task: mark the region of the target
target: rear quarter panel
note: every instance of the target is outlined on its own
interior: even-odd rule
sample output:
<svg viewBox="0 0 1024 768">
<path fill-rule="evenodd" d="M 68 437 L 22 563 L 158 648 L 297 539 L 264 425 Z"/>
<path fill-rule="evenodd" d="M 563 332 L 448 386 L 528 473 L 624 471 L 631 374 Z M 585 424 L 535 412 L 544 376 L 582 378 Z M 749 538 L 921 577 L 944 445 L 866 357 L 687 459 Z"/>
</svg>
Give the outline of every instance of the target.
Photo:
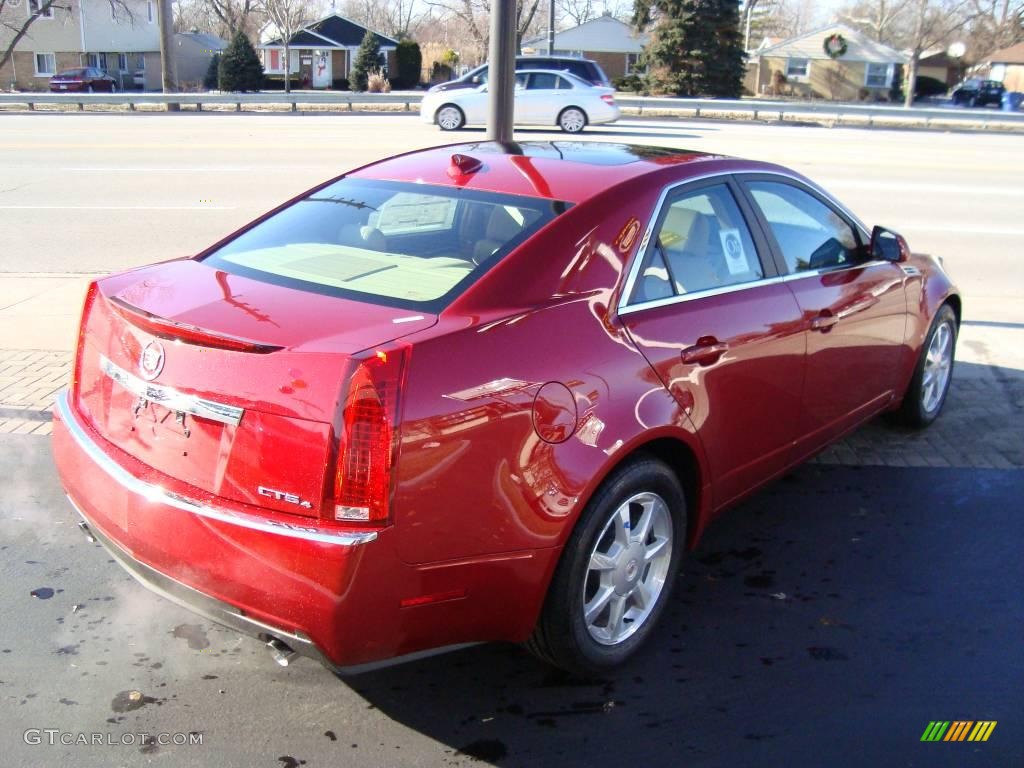
<svg viewBox="0 0 1024 768">
<path fill-rule="evenodd" d="M 605 195 L 570 210 L 501 263 L 428 330 L 410 338 L 414 345 L 407 375 L 400 451 L 393 507 L 401 557 L 410 564 L 488 557 L 503 553 L 563 546 L 587 501 L 610 471 L 644 442 L 663 437 L 676 439 L 702 460 L 700 446 L 691 423 L 615 318 L 616 290 L 625 261 L 640 244 L 637 234 L 621 248 L 623 231 L 645 226 L 661 188 L 648 182 L 616 195 Z M 567 439 L 558 442 L 540 437 L 538 424 L 571 421 Z"/>
</svg>

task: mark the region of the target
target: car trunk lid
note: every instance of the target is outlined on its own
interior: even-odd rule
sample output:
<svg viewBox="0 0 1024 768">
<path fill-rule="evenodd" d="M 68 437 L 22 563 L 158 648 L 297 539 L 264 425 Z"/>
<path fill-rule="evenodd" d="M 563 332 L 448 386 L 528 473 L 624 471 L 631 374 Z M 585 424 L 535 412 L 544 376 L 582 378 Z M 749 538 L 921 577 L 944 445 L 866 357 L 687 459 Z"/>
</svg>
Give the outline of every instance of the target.
<svg viewBox="0 0 1024 768">
<path fill-rule="evenodd" d="M 101 279 L 86 313 L 74 388 L 76 406 L 100 435 L 158 472 L 185 482 L 210 495 L 306 516 L 321 515 L 337 429 L 338 406 L 353 354 L 433 325 L 436 316 L 287 288 L 228 273 L 186 259 Z"/>
</svg>

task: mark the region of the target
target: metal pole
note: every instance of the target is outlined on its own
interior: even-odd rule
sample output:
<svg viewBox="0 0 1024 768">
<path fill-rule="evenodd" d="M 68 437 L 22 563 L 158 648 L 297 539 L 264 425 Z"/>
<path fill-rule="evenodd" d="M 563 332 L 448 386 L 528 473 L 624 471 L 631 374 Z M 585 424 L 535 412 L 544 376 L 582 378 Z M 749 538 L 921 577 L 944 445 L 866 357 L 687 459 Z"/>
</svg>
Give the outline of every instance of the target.
<svg viewBox="0 0 1024 768">
<path fill-rule="evenodd" d="M 555 31 L 555 0 L 549 0 L 548 16 L 547 43 L 547 53 L 550 57 L 554 53 Z"/>
<path fill-rule="evenodd" d="M 515 0 L 493 0 L 490 29 L 488 91 L 489 89 L 489 101 L 488 139 L 499 142 L 511 142 L 513 135 L 513 121 L 515 74 L 515 52 L 516 30 L 515 14 L 516 6 Z"/>
<path fill-rule="evenodd" d="M 758 0 L 749 0 L 746 7 L 745 34 L 744 51 L 750 51 L 750 37 L 752 13 L 757 4 Z"/>
<path fill-rule="evenodd" d="M 160 29 L 160 44 L 162 79 L 162 88 L 164 93 L 177 93 L 174 40 L 172 0 L 157 0 L 158 21 Z M 176 103 L 167 103 L 167 110 L 175 112 L 180 110 L 180 105 Z"/>
</svg>

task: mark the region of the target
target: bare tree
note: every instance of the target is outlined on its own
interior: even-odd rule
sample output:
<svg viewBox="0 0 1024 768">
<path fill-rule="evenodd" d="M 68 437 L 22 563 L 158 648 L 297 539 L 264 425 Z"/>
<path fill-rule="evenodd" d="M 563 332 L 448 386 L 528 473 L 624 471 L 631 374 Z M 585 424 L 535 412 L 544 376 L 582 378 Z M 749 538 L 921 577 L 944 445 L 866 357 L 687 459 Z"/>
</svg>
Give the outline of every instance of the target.
<svg viewBox="0 0 1024 768">
<path fill-rule="evenodd" d="M 281 37 L 284 51 L 285 87 L 285 92 L 290 94 L 290 39 L 313 20 L 311 10 L 305 0 L 259 0 L 259 9 L 273 25 Z"/>
<path fill-rule="evenodd" d="M 596 17 L 597 13 L 595 7 L 594 0 L 557 0 L 557 9 L 564 24 L 571 22 L 571 26 L 578 26 Z"/>
<path fill-rule="evenodd" d="M 970 46 L 975 57 L 980 57 L 1024 40 L 1024 0 L 972 0 L 970 10 L 971 19 L 970 30 Z"/>
<path fill-rule="evenodd" d="M 972 0 L 912 0 L 909 9 L 911 25 L 908 47 L 910 54 L 905 90 L 904 107 L 912 107 L 917 80 L 920 59 L 925 51 L 948 42 L 952 34 L 966 25 L 969 19 L 969 4 Z"/>
<path fill-rule="evenodd" d="M 19 0 L 0 0 L 0 37 L 6 38 L 8 34 L 12 36 L 0 52 L 0 69 L 12 58 L 16 46 L 26 35 L 33 24 L 41 17 L 49 17 L 59 12 L 70 15 L 72 11 L 71 4 L 66 0 L 35 0 L 30 7 L 31 13 L 15 12 L 16 8 L 20 9 L 21 4 Z M 135 17 L 128 0 L 108 0 L 112 16 L 116 20 L 134 24 Z M 33 2 L 33 0 L 22 0 L 26 2 Z"/>
<path fill-rule="evenodd" d="M 258 0 L 202 0 L 219 22 L 221 27 L 220 32 L 222 37 L 229 39 L 236 33 L 240 31 L 251 37 L 256 36 L 264 24 L 259 15 Z"/>
<path fill-rule="evenodd" d="M 853 5 L 840 10 L 838 14 L 840 20 L 867 34 L 878 42 L 892 46 L 900 46 L 908 35 L 909 12 L 912 0 L 861 0 Z"/>
<path fill-rule="evenodd" d="M 491 11 L 491 0 L 426 0 L 427 5 L 438 10 L 443 14 L 450 15 L 462 22 L 471 41 L 479 54 L 486 55 L 489 44 L 489 19 Z M 540 0 L 516 0 L 516 46 L 517 50 L 523 38 L 533 25 Z"/>
</svg>

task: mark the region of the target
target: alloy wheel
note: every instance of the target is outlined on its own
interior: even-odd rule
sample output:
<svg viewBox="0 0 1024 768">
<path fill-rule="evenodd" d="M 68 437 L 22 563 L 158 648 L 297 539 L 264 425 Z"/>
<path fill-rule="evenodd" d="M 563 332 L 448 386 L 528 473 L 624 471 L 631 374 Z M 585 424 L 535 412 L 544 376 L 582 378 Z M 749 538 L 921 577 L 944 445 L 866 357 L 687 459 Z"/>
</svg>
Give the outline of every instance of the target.
<svg viewBox="0 0 1024 768">
<path fill-rule="evenodd" d="M 611 646 L 620 644 L 636 632 L 647 620 L 665 587 L 673 550 L 673 527 L 671 515 L 664 499 L 655 493 L 645 492 L 632 496 L 615 510 L 598 536 L 590 555 L 589 564 L 584 578 L 582 607 L 584 622 L 590 636 L 599 644 Z"/>
<path fill-rule="evenodd" d="M 936 327 L 927 351 L 924 364 L 921 392 L 921 406 L 926 413 L 931 414 L 940 407 L 948 384 L 952 366 L 953 332 L 948 320 Z"/>
<path fill-rule="evenodd" d="M 576 133 L 582 131 L 586 124 L 586 117 L 579 109 L 573 108 L 568 108 L 561 113 L 559 120 L 559 124 L 562 129 L 569 133 Z"/>
<path fill-rule="evenodd" d="M 463 117 L 460 111 L 457 107 L 449 105 L 441 108 L 437 114 L 437 121 L 439 126 L 444 130 L 455 130 L 461 127 L 463 121 Z"/>
</svg>

